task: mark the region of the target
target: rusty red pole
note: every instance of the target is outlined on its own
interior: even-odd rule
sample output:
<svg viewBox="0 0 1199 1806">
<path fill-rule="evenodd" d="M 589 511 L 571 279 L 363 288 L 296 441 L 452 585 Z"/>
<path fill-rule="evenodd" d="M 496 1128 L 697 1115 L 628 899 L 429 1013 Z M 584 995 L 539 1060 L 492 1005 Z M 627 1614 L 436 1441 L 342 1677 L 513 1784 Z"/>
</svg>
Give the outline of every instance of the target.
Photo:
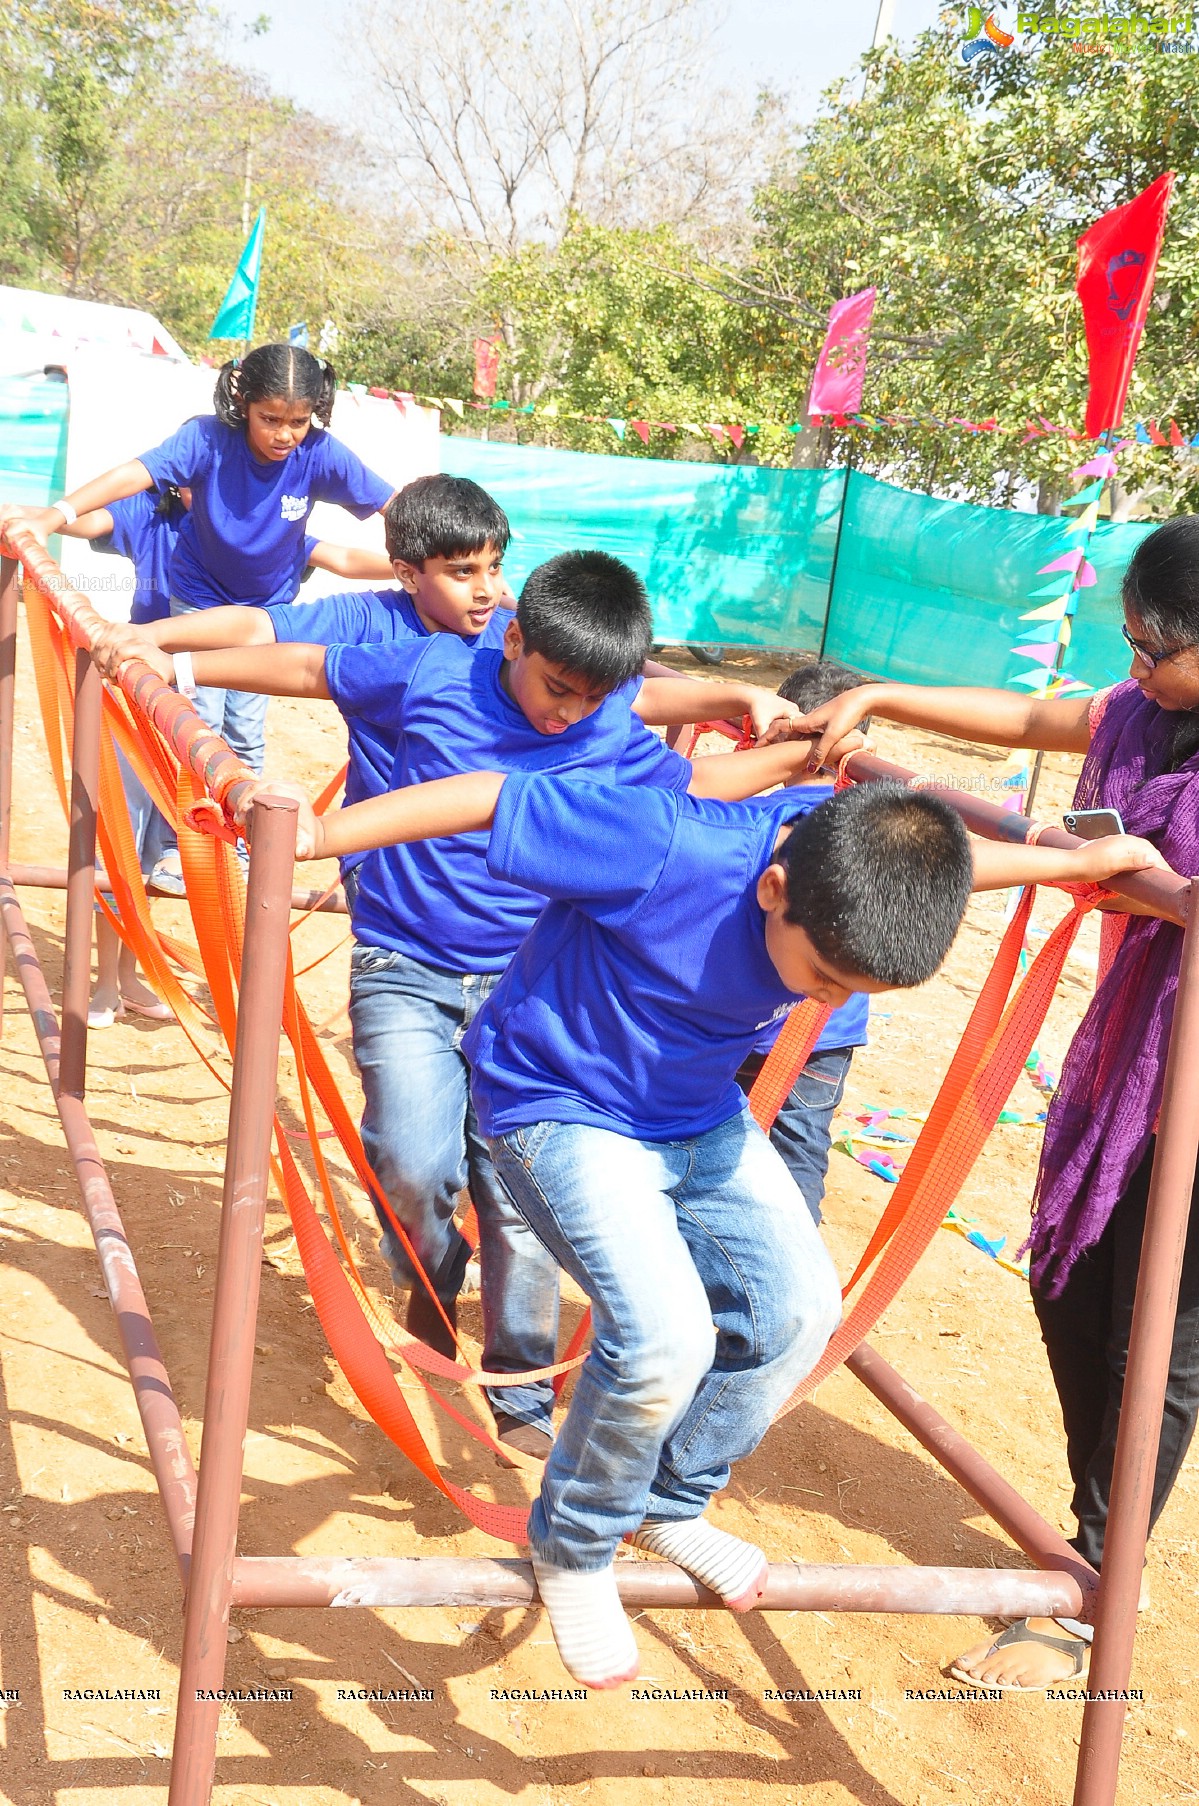
<svg viewBox="0 0 1199 1806">
<path fill-rule="evenodd" d="M 1199 881 L 1192 880 L 1192 908 L 1184 939 L 1136 1292 L 1114 1464 L 1088 1688 L 1089 1695 L 1124 1692 L 1128 1688 L 1180 1278 L 1199 1148 L 1199 930 L 1194 911 Z M 1126 1704 L 1122 1698 L 1089 1698 L 1084 1708 L 1074 1806 L 1109 1806 L 1115 1801 Z"/>
<path fill-rule="evenodd" d="M 206 1806 L 213 1785 L 219 1701 L 196 1696 L 220 1688 L 223 1679 L 250 1391 L 272 1126 L 276 1096 L 298 806 L 293 799 L 263 795 L 255 799 L 236 1041 L 193 1550 L 186 1609 L 169 1806 Z"/>
<path fill-rule="evenodd" d="M 6 871 L 9 865 L 13 785 L 13 749 L 15 706 L 15 678 L 18 601 L 18 562 L 4 556 L 0 561 L 0 870 Z M 0 1037 L 3 1033 L 4 1011 L 4 988 L 7 964 L 5 930 L 0 923 Z"/>
<path fill-rule="evenodd" d="M 870 1345 L 863 1343 L 846 1360 L 845 1365 L 922 1445 L 1042 1570 L 1056 1570 L 1071 1577 L 1080 1589 L 1081 1601 L 1067 1610 L 1072 1617 L 1087 1610 L 1086 1602 L 1097 1586 L 1098 1575 L 1070 1544 L 920 1395 Z"/>
<path fill-rule="evenodd" d="M 68 1094 L 82 1098 L 86 1091 L 87 1017 L 90 993 L 102 701 L 102 680 L 87 651 L 81 648 L 75 654 L 75 697 L 72 745 L 72 774 L 62 1001 L 62 1021 L 59 1084 Z"/>
<path fill-rule="evenodd" d="M 129 1243 L 96 1143 L 84 1102 L 59 1088 L 59 1030 L 49 989 L 9 877 L 0 872 L 0 918 L 24 992 L 52 1090 L 111 1303 L 180 1570 L 185 1574 L 190 1553 L 195 1505 L 196 1478 L 179 1413 Z"/>
</svg>

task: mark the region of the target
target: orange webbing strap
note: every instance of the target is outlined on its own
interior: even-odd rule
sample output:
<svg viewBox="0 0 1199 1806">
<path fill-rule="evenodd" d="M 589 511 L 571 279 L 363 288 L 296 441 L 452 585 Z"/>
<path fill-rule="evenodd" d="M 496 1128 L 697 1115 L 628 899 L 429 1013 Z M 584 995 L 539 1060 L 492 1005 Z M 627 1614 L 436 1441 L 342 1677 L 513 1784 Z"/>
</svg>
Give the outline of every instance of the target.
<svg viewBox="0 0 1199 1806">
<path fill-rule="evenodd" d="M 828 1006 L 806 999 L 791 1009 L 749 1092 L 749 1109 L 761 1128 L 768 1133 L 809 1058 L 832 1012 Z"/>
<path fill-rule="evenodd" d="M 1003 1001 L 990 977 L 976 1004 L 963 1041 L 950 1067 L 870 1249 L 884 1244 L 879 1262 L 819 1362 L 779 1414 L 783 1415 L 808 1396 L 863 1340 L 900 1290 L 931 1242 L 1006 1103 L 1041 1028 L 1084 914 L 1094 904 L 1090 898 L 1078 901 L 1047 938 L 1016 993 L 995 1021 Z M 1007 932 L 997 968 L 1010 971 L 1018 956 L 1031 899 L 1027 891 Z M 850 1285 L 856 1281 L 867 1261 L 865 1256 Z"/>
<path fill-rule="evenodd" d="M 313 803 L 314 814 L 320 816 L 326 813 L 334 799 L 344 786 L 349 770 L 348 760 L 322 790 Z"/>
</svg>

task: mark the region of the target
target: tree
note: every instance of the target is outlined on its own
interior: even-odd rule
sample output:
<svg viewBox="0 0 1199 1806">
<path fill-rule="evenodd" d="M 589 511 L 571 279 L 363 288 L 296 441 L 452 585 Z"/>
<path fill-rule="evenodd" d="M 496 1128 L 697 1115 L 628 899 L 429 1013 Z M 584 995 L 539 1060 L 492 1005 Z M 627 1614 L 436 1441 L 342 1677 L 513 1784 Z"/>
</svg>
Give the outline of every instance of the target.
<svg viewBox="0 0 1199 1806">
<path fill-rule="evenodd" d="M 1074 282 L 1077 237 L 1100 213 L 1133 197 L 1168 165 L 1181 171 L 1151 313 L 1130 398 L 1131 410 L 1199 418 L 1199 373 L 1195 359 L 1199 198 L 1189 177 L 1199 146 L 1199 58 L 1164 56 L 1153 39 L 1104 38 L 1084 48 L 1056 38 L 960 69 L 953 58 L 958 28 L 948 25 L 923 35 L 908 57 L 887 49 L 864 58 L 870 78 L 860 99 L 847 84 L 830 94 L 820 116 L 781 150 L 772 180 L 755 195 L 756 240 L 748 266 L 708 277 L 744 314 L 746 339 L 765 344 L 755 392 L 774 393 L 783 370 L 805 378 L 817 351 L 826 308 L 842 294 L 874 282 L 880 291 L 865 404 L 870 411 L 1016 419 L 1043 414 L 1055 422 L 1080 424 L 1086 401 L 1086 351 Z M 1015 439 L 886 429 L 855 441 L 864 466 L 895 471 L 915 488 L 954 488 L 980 499 L 1007 500 L 1018 482 L 1040 483 L 1047 504 L 1062 491 L 1075 451 L 1063 438 Z M 1193 461 L 1132 453 L 1124 461 L 1134 480 L 1164 484 L 1162 499 L 1174 506 L 1199 498 Z M 802 380 L 782 385 L 793 409 L 802 402 Z M 1146 0 L 1140 11 L 1169 16 L 1168 0 Z"/>
</svg>

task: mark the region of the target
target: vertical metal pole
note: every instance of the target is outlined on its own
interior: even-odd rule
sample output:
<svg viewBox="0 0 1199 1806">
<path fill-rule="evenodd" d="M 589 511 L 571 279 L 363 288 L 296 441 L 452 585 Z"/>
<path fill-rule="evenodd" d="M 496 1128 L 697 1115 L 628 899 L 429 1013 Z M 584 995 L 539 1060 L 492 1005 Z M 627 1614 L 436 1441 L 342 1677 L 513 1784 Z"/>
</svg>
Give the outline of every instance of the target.
<svg viewBox="0 0 1199 1806">
<path fill-rule="evenodd" d="M 1092 1695 L 1128 1688 L 1180 1277 L 1199 1146 L 1199 878 L 1192 884 L 1138 1277 L 1106 1529 L 1088 1691 Z M 1074 1806 L 1111 1806 L 1115 1802 L 1126 1704 L 1121 1698 L 1091 1699 L 1084 1708 Z"/>
<path fill-rule="evenodd" d="M 0 869 L 7 871 L 9 865 L 13 785 L 13 757 L 16 645 L 18 602 L 18 562 L 5 556 L 0 561 Z M 0 1037 L 3 1032 L 4 989 L 7 963 L 7 935 L 0 921 Z"/>
<path fill-rule="evenodd" d="M 59 1085 L 65 1094 L 83 1098 L 86 1089 L 87 1017 L 90 990 L 95 876 L 95 857 L 102 704 L 102 679 L 87 650 L 81 648 L 76 651 L 75 692 L 63 986 L 62 1022 Z"/>
<path fill-rule="evenodd" d="M 848 503 L 853 467 L 854 442 L 852 428 L 848 434 L 845 474 L 837 529 L 831 563 L 825 614 L 817 656 L 818 660 L 823 660 L 825 656 L 835 598 L 835 586 L 843 533 L 845 516 Z"/>
<path fill-rule="evenodd" d="M 186 1611 L 169 1806 L 207 1806 L 214 1777 L 219 1701 L 198 1699 L 196 1693 L 221 1687 L 224 1669 L 250 1389 L 287 955 L 297 811 L 295 800 L 261 795 L 254 804 L 245 934 L 195 1528 Z"/>
</svg>

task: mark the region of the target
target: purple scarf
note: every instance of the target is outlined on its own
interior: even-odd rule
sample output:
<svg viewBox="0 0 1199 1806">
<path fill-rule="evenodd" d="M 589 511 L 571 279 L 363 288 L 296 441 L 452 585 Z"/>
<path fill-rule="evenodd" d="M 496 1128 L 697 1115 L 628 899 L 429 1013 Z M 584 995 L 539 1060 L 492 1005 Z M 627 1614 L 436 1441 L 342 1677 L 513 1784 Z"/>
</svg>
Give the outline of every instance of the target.
<svg viewBox="0 0 1199 1806">
<path fill-rule="evenodd" d="M 1110 970 L 1099 986 L 1066 1056 L 1058 1090 L 1049 1108 L 1029 1242 L 1033 1289 L 1050 1298 L 1059 1295 L 1077 1258 L 1098 1241 L 1151 1140 L 1160 1106 L 1182 945 L 1182 930 L 1152 917 L 1131 916 Z M 1173 732 L 1173 716 L 1142 695 L 1135 681 L 1125 681 L 1112 691 L 1086 757 L 1075 796 L 1076 808 L 1117 808 L 1129 833 L 1152 840 L 1175 871 L 1188 876 L 1199 873 L 1199 752 L 1174 772 L 1167 771 Z"/>
</svg>

